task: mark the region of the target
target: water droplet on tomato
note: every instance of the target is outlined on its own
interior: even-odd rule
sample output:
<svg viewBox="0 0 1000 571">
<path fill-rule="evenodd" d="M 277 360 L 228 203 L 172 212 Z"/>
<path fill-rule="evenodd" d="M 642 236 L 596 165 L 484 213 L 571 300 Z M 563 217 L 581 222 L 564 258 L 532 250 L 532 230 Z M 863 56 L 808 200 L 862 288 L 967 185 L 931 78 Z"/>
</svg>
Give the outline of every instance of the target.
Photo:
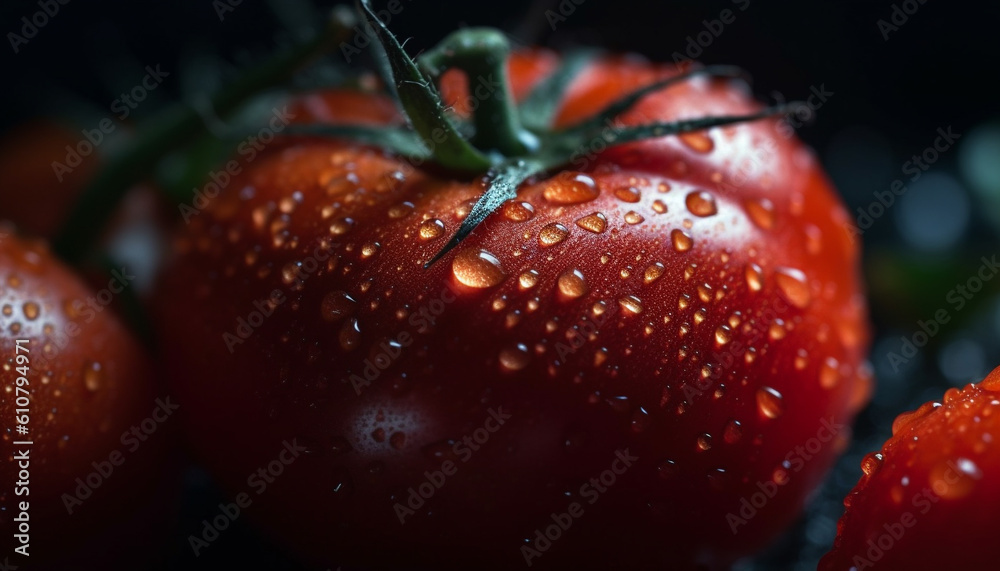
<svg viewBox="0 0 1000 571">
<path fill-rule="evenodd" d="M 568 236 L 569 232 L 567 228 L 561 224 L 557 223 L 550 223 L 543 227 L 539 233 L 539 243 L 546 248 L 557 244 L 563 241 Z"/>
<path fill-rule="evenodd" d="M 429 241 L 438 238 L 444 234 L 445 226 L 441 220 L 434 218 L 432 218 L 422 221 L 419 228 L 419 235 L 421 239 Z"/>
<path fill-rule="evenodd" d="M 91 392 L 95 392 L 99 390 L 104 380 L 104 372 L 100 363 L 94 362 L 87 362 L 84 366 L 82 375 L 86 389 Z"/>
<path fill-rule="evenodd" d="M 754 292 L 757 292 L 761 290 L 763 286 L 763 273 L 761 268 L 757 264 L 751 263 L 746 266 L 745 275 L 746 282 L 750 290 Z"/>
<path fill-rule="evenodd" d="M 780 267 L 775 270 L 775 280 L 778 286 L 779 291 L 788 302 L 801 309 L 806 308 L 809 304 L 811 300 L 811 295 L 805 274 L 800 270 L 792 268 Z"/>
<path fill-rule="evenodd" d="M 644 217 L 636 212 L 634 211 L 629 211 L 623 216 L 627 224 L 634 225 L 638 224 L 644 221 Z"/>
<path fill-rule="evenodd" d="M 643 307 L 640 299 L 633 295 L 632 295 L 619 298 L 618 302 L 623 309 L 628 313 L 636 315 L 642 313 Z"/>
<path fill-rule="evenodd" d="M 662 276 L 665 271 L 665 266 L 659 262 L 655 262 L 644 270 L 643 280 L 646 285 L 654 282 Z"/>
<path fill-rule="evenodd" d="M 599 197 L 599 190 L 594 180 L 589 176 L 580 172 L 565 171 L 553 178 L 543 192 L 544 199 L 557 204 L 577 204 L 591 201 Z"/>
<path fill-rule="evenodd" d="M 686 196 L 685 201 L 688 211 L 692 214 L 699 217 L 706 217 L 714 215 L 718 212 L 717 205 L 714 197 L 706 191 L 701 190 L 691 192 Z"/>
<path fill-rule="evenodd" d="M 764 386 L 758 389 L 756 393 L 756 399 L 759 411 L 766 417 L 772 419 L 780 417 L 784 411 L 784 404 L 783 397 L 780 392 L 772 388 Z"/>
<path fill-rule="evenodd" d="M 518 279 L 519 287 L 523 290 L 531 289 L 536 286 L 539 278 L 539 273 L 535 270 L 531 269 L 521 273 Z"/>
<path fill-rule="evenodd" d="M 641 198 L 641 192 L 635 187 L 630 186 L 628 187 L 621 187 L 615 190 L 615 195 L 618 199 L 628 203 L 637 203 Z"/>
<path fill-rule="evenodd" d="M 589 287 L 583 274 L 580 270 L 575 268 L 566 270 L 560 274 L 557 280 L 558 289 L 562 294 L 568 298 L 573 299 L 583 296 L 589 291 Z"/>
<path fill-rule="evenodd" d="M 693 245 L 693 238 L 685 231 L 678 229 L 671 230 L 671 239 L 673 247 L 677 252 L 681 253 L 689 251 Z"/>
<path fill-rule="evenodd" d="M 604 214 L 599 212 L 594 212 L 577 220 L 576 225 L 584 229 L 594 233 L 601 233 L 605 231 L 607 224 L 607 220 Z"/>
<path fill-rule="evenodd" d="M 530 203 L 516 200 L 511 200 L 504 203 L 503 210 L 504 216 L 509 220 L 515 222 L 522 222 L 530 220 L 534 215 L 534 208 Z"/>
<path fill-rule="evenodd" d="M 714 148 L 714 143 L 710 136 L 705 133 L 700 131 L 692 132 L 679 134 L 678 137 L 684 145 L 695 152 L 703 154 L 711 152 Z"/>
<path fill-rule="evenodd" d="M 499 361 L 502 368 L 507 371 L 518 371 L 525 368 L 530 363 L 530 355 L 525 344 L 518 344 L 512 347 L 507 347 L 501 350 L 499 354 Z"/>
<path fill-rule="evenodd" d="M 775 220 L 774 213 L 774 206 L 772 202 L 766 199 L 753 199 L 747 200 L 745 204 L 746 210 L 752 222 L 759 227 L 766 230 L 773 229 Z"/>
<path fill-rule="evenodd" d="M 729 421 L 728 421 L 724 429 L 724 439 L 726 443 L 733 444 L 737 442 L 742 438 L 743 430 L 742 424 L 734 419 Z"/>
<path fill-rule="evenodd" d="M 467 249 L 460 252 L 454 259 L 452 265 L 453 274 L 458 281 L 464 285 L 475 288 L 486 288 L 493 287 L 501 283 L 506 276 L 497 257 L 486 250 Z"/>
</svg>

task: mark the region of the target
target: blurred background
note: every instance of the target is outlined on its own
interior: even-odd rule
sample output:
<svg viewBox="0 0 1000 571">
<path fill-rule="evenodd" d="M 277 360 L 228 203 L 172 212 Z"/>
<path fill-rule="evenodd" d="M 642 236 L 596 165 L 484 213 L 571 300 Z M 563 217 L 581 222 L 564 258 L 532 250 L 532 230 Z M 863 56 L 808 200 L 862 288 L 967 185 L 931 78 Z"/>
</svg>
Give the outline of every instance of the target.
<svg viewBox="0 0 1000 571">
<path fill-rule="evenodd" d="M 736 64 L 752 73 L 756 95 L 766 101 L 804 99 L 819 91 L 824 99 L 812 120 L 797 131 L 816 150 L 859 224 L 876 333 L 872 358 L 879 382 L 872 403 L 856 423 L 856 440 L 794 528 L 766 553 L 739 565 L 738 570 L 811 569 L 832 542 L 845 495 L 860 476 L 859 460 L 888 438 L 893 417 L 956 386 L 978 380 L 1000 362 L 1000 279 L 987 282 L 979 293 L 959 291 L 1000 248 L 1000 118 L 995 78 L 1000 52 L 994 28 L 1000 17 L 1000 4 L 934 0 L 772 3 L 755 0 L 508 0 L 504 2 L 401 0 L 405 8 L 390 24 L 412 55 L 431 46 L 457 26 L 492 25 L 508 31 L 516 45 L 540 44 L 558 48 L 593 45 L 669 61 L 680 55 L 706 62 Z M 53 179 L 52 160 L 65 160 L 64 146 L 81 140 L 80 129 L 92 129 L 111 116 L 114 130 L 69 176 L 87 177 L 104 159 L 129 147 L 134 127 L 171 102 L 197 103 L 218 86 L 309 31 L 333 2 L 222 0 L 140 2 L 69 2 L 30 38 L 19 39 L 24 17 L 38 11 L 37 1 L 8 0 L 0 8 L 0 20 L 9 44 L 0 49 L 6 80 L 0 92 L 0 208 L 12 208 L 14 194 L 31 193 L 20 202 L 46 205 L 51 202 L 33 186 Z M 208 569 L 244 565 L 248 568 L 292 569 L 285 556 L 240 523 L 196 560 L 184 539 L 222 498 L 207 476 L 192 467 L 186 477 L 186 498 L 170 569 Z M 212 163 L 188 164 L 181 158 L 152 177 L 157 185 L 187 200 Z M 300 87 L 335 80 L 344 61 L 335 51 L 326 62 L 295 79 Z M 123 103 L 119 95 L 141 82 L 152 70 L 165 72 L 141 102 Z M 141 226 L 112 254 L 136 258 L 128 244 L 158 244 Z M 944 309 L 950 320 L 936 328 L 927 322 Z M 209 136 L 201 141 L 209 158 L 220 148 Z M 39 221 L 38 233 L 46 233 L 59 220 Z M 730 23 L 721 22 L 723 10 L 731 10 Z M 38 148 L 55 149 L 39 156 Z"/>
</svg>

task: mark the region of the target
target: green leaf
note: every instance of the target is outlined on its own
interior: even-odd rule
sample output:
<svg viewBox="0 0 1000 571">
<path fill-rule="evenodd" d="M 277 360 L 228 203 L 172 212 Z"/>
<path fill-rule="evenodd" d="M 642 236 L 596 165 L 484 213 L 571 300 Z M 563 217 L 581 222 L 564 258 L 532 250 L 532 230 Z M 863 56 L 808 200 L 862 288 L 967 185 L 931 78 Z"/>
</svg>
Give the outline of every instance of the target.
<svg viewBox="0 0 1000 571">
<path fill-rule="evenodd" d="M 603 133 L 599 131 L 592 133 L 590 137 L 583 137 L 584 140 L 602 137 L 611 145 L 619 145 L 648 139 L 697 131 L 715 127 L 756 120 L 794 111 L 800 104 L 792 104 L 765 108 L 760 112 L 744 115 L 707 117 L 683 120 L 667 123 L 654 123 L 628 127 Z"/>
<path fill-rule="evenodd" d="M 684 82 L 698 75 L 709 75 L 719 77 L 728 77 L 733 78 L 744 77 L 745 73 L 739 68 L 731 66 L 709 66 L 690 71 L 656 82 L 632 92 L 610 104 L 594 116 L 574 126 L 567 128 L 566 131 L 576 133 L 590 131 L 596 128 L 601 128 L 607 123 L 614 120 L 620 115 L 629 109 L 645 96 L 661 90 L 673 85 Z"/>
<path fill-rule="evenodd" d="M 446 168 L 468 172 L 481 172 L 487 170 L 493 163 L 466 141 L 447 118 L 440 97 L 433 85 L 420 71 L 415 63 L 406 53 L 396 38 L 374 13 L 368 0 L 359 0 L 362 12 L 384 48 L 391 68 L 398 98 L 411 124 L 430 150 L 435 162 Z"/>
<path fill-rule="evenodd" d="M 513 159 L 500 164 L 490 172 L 491 180 L 489 186 L 477 201 L 456 232 L 445 246 L 430 260 L 424 266 L 425 270 L 446 254 L 468 236 L 487 216 L 495 211 L 506 201 L 516 197 L 516 193 L 519 186 L 524 180 L 544 170 L 544 166 L 541 162 L 521 159 Z"/>
</svg>

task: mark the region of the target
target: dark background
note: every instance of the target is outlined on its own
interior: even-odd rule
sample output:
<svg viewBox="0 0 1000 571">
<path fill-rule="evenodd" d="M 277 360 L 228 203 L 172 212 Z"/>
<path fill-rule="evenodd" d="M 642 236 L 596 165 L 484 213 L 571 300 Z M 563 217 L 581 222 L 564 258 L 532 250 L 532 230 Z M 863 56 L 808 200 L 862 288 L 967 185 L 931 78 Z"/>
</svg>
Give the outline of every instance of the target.
<svg viewBox="0 0 1000 571">
<path fill-rule="evenodd" d="M 962 137 L 894 205 L 865 232 L 866 270 L 877 332 L 872 358 L 880 382 L 872 405 L 859 417 L 854 444 L 795 527 L 767 553 L 738 567 L 742 570 L 779 568 L 815 569 L 816 560 L 831 544 L 843 497 L 860 475 L 860 457 L 881 446 L 895 415 L 941 395 L 946 388 L 979 379 L 1000 361 L 1000 283 L 991 283 L 909 362 L 896 370 L 887 359 L 917 330 L 917 320 L 929 318 L 938 308 L 953 309 L 944 299 L 948 291 L 975 273 L 981 256 L 997 253 L 1000 204 L 1000 114 L 997 103 L 1000 3 L 937 0 L 767 3 L 762 0 L 712 1 L 564 0 L 563 6 L 574 8 L 552 31 L 543 14 L 546 9 L 560 10 L 558 1 L 512 0 L 497 2 L 401 0 L 405 8 L 390 24 L 412 55 L 431 46 L 457 26 L 493 25 L 509 31 L 517 44 L 539 43 L 556 47 L 595 45 L 669 61 L 726 8 L 736 16 L 697 58 L 707 63 L 734 63 L 751 72 L 757 96 L 772 102 L 776 91 L 788 99 L 806 98 L 814 86 L 833 93 L 811 123 L 799 129 L 800 136 L 818 152 L 852 211 L 867 206 L 897 178 L 906 180 L 903 163 L 933 143 L 937 129 L 950 127 Z M 220 20 L 211 0 L 142 2 L 72 0 L 15 55 L 6 41 L 0 49 L 3 66 L 1 131 L 36 115 L 58 115 L 90 128 L 122 90 L 137 84 L 144 66 L 159 64 L 172 75 L 135 112 L 136 121 L 163 103 L 183 99 L 235 69 L 250 66 L 317 20 L 296 15 L 301 2 L 242 2 Z M 192 468 L 187 477 L 188 496 L 171 566 L 178 569 L 232 567 L 284 569 L 283 556 L 243 527 L 228 532 L 195 562 L 184 539 L 212 509 L 218 498 L 207 477 Z M 34 1 L 5 1 L 0 11 L 3 34 L 20 29 L 20 18 L 39 9 Z M 891 21 L 895 7 L 917 10 L 885 39 L 877 21 Z M 326 9 L 333 3 L 316 0 L 313 5 Z"/>
</svg>

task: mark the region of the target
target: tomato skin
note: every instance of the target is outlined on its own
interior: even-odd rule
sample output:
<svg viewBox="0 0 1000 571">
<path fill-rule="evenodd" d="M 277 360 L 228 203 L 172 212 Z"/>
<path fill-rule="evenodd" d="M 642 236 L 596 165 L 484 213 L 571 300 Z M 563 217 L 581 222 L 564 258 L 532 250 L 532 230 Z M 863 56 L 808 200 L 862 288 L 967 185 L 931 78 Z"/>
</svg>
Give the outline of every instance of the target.
<svg viewBox="0 0 1000 571">
<path fill-rule="evenodd" d="M 425 271 L 422 267 L 447 240 L 482 189 L 482 180 L 451 179 L 357 144 L 301 138 L 273 146 L 179 234 L 176 260 L 163 277 L 158 320 L 173 386 L 184 405 L 190 442 L 230 493 L 248 492 L 254 503 L 245 512 L 306 560 L 363 567 L 509 568 L 526 564 L 523 547 L 577 501 L 584 512 L 550 547 L 531 558 L 532 567 L 719 568 L 765 545 L 791 521 L 849 438 L 847 426 L 870 392 L 871 376 L 863 362 L 869 340 L 856 248 L 848 233 L 846 212 L 812 155 L 793 139 L 780 136 L 774 120 L 711 131 L 711 150 L 705 153 L 703 138 L 668 138 L 576 155 L 568 173 L 524 184 L 516 200 L 532 207 L 507 206 L 492 215 L 450 255 Z M 648 97 L 621 118 L 626 123 L 748 112 L 760 106 L 726 83 L 697 80 Z M 560 109 L 559 125 L 581 119 L 628 90 L 674 72 L 673 68 L 613 57 L 597 63 L 577 80 Z M 785 460 L 787 480 L 735 533 L 728 517 L 770 481 Z M 257 494 L 255 474 L 294 441 L 307 449 Z M 559 204 L 557 187 L 584 172 L 600 190 L 591 200 Z M 436 481 L 447 460 L 456 468 L 413 515 L 397 510 L 422 483 Z M 511 65 L 514 93 L 540 78 L 549 56 L 537 66 Z M 595 498 L 588 480 L 623 464 L 622 456 L 635 459 Z M 569 232 L 563 240 L 546 247 L 540 240 L 557 222 Z M 462 101 L 462 85 L 445 83 L 445 100 Z M 489 432 L 477 451 L 455 445 Z M 502 411 L 512 416 L 493 432 L 486 423 Z M 820 434 L 826 435 L 816 451 L 797 453 Z"/>
<path fill-rule="evenodd" d="M 1000 429 L 1000 371 L 999 367 L 978 384 L 948 389 L 940 402 L 927 402 L 916 410 L 899 415 L 893 424 L 893 433 L 878 452 L 869 454 L 862 463 L 863 475 L 845 500 L 845 512 L 838 524 L 838 535 L 832 550 L 820 561 L 820 571 L 848 570 L 852 567 L 883 569 L 990 569 L 996 565 L 995 549 L 990 548 L 996 532 L 990 527 L 996 516 L 986 507 L 1000 504 L 1000 458 L 993 440 Z"/>
<path fill-rule="evenodd" d="M 0 463 L 0 478 L 9 484 L 0 491 L 0 500 L 6 509 L 0 513 L 0 528 L 13 534 L 20 501 L 29 501 L 30 560 L 12 556 L 10 562 L 30 561 L 32 569 L 119 567 L 161 546 L 173 494 L 169 457 L 171 428 L 161 426 L 156 433 L 139 439 L 127 431 L 147 418 L 165 392 L 157 389 L 145 353 L 107 306 L 89 302 L 95 295 L 39 242 L 22 240 L 4 229 L 0 231 L 0 354 L 3 364 L 4 397 L 0 401 L 0 415 L 10 421 L 2 437 L 10 455 L 27 449 L 30 478 L 25 493 L 17 494 L 11 484 L 19 478 L 21 460 Z M 27 367 L 28 413 L 16 413 L 20 406 L 13 391 L 21 372 L 17 367 Z M 28 434 L 21 435 L 13 431 L 15 416 L 27 416 Z M 16 340 L 27 340 L 19 344 L 30 352 L 17 353 Z M 13 441 L 33 441 L 32 446 L 13 445 Z"/>
</svg>

